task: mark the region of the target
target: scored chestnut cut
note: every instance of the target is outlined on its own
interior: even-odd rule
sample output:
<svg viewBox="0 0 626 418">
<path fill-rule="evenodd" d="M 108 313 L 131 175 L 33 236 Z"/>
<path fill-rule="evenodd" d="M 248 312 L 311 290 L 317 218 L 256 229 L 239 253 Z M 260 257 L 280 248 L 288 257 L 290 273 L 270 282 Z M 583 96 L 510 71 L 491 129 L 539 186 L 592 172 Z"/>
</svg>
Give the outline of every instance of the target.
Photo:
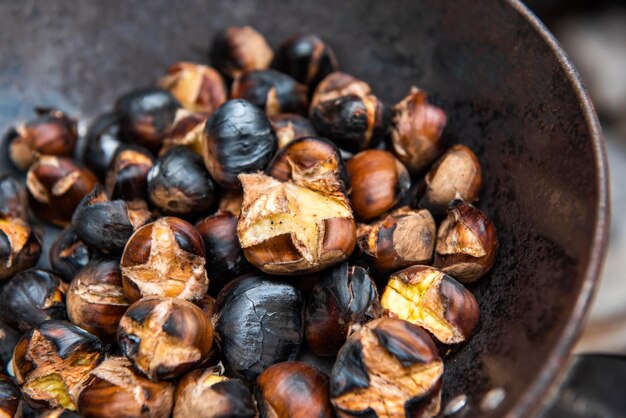
<svg viewBox="0 0 626 418">
<path fill-rule="evenodd" d="M 158 380 L 178 377 L 183 373 L 201 364 L 209 355 L 213 342 L 213 327 L 208 317 L 202 309 L 190 302 L 174 298 L 146 297 L 131 305 L 120 320 L 117 335 L 119 346 L 124 355 L 131 361 L 135 368 L 153 380 Z"/>
<path fill-rule="evenodd" d="M 86 266 L 95 255 L 93 251 L 82 241 L 77 237 L 73 228 L 69 226 L 59 233 L 50 248 L 48 256 L 50 265 L 54 272 L 63 280 L 67 282 L 71 281 L 79 270 Z"/>
<path fill-rule="evenodd" d="M 256 384 L 255 395 L 261 418 L 285 417 L 296 418 L 307 418 L 311 417 L 330 418 L 334 416 L 329 394 L 329 379 L 327 374 L 313 366 L 302 362 L 291 361 L 276 364 L 266 369 L 258 378 Z"/>
<path fill-rule="evenodd" d="M 124 294 L 130 302 L 134 302 L 145 296 L 175 297 L 187 300 L 199 300 L 203 298 L 208 288 L 208 279 L 205 268 L 205 250 L 201 235 L 193 226 L 184 220 L 172 217 L 162 217 L 152 223 L 139 228 L 131 237 L 125 247 L 121 261 Z"/>
<path fill-rule="evenodd" d="M 314 188 L 294 182 L 281 182 L 263 174 L 240 174 L 244 192 L 244 198 L 237 230 L 240 244 L 246 257 L 253 265 L 267 273 L 281 275 L 290 275 L 311 273 L 341 262 L 351 255 L 354 249 L 356 240 L 356 225 L 347 199 L 342 191 L 342 185 L 331 178 L 324 182 L 316 183 Z"/>
<path fill-rule="evenodd" d="M 66 319 L 66 309 L 61 280 L 51 272 L 37 268 L 33 268 L 17 274 L 3 286 L 0 292 L 0 319 L 6 323 L 13 326 L 23 332 L 27 331 L 45 321 L 52 319 Z"/>
<path fill-rule="evenodd" d="M 378 293 L 375 284 L 365 269 L 359 266 L 349 266 L 348 263 L 343 263 L 326 272 L 322 279 L 312 290 L 305 312 L 305 335 L 309 346 L 315 354 L 323 356 L 334 356 L 346 341 L 353 329 L 381 316 L 383 311 L 378 299 Z"/>
<path fill-rule="evenodd" d="M 115 113 L 106 113 L 97 117 L 89 127 L 86 134 L 86 144 L 82 156 L 82 162 L 97 175 L 99 179 L 104 180 L 108 169 L 113 159 L 118 148 L 124 141 L 121 133 L 119 116 Z"/>
<path fill-rule="evenodd" d="M 25 221 L 28 221 L 28 199 L 25 187 L 23 183 L 14 177 L 8 174 L 0 174 L 0 217 L 9 218 L 19 218 Z"/>
<path fill-rule="evenodd" d="M 224 81 L 219 73 L 211 67 L 191 62 L 179 62 L 170 66 L 165 77 L 161 78 L 159 85 L 163 88 L 170 91 L 184 108 L 194 112 L 201 112 L 209 114 L 226 101 L 227 97 L 227 93 Z"/>
<path fill-rule="evenodd" d="M 35 108 L 36 117 L 11 129 L 7 135 L 8 153 L 10 159 L 19 170 L 26 171 L 37 159 L 41 155 L 68 157 L 73 155 L 77 140 L 77 121 L 59 110 L 48 108 Z"/>
<path fill-rule="evenodd" d="M 450 206 L 447 217 L 440 226 L 438 233 L 435 254 L 434 266 L 449 274 L 462 283 L 470 283 L 474 282 L 483 276 L 492 268 L 497 254 L 498 242 L 496 228 L 484 212 L 460 200 L 454 200 Z"/>
<path fill-rule="evenodd" d="M 34 229 L 25 221 L 21 218 L 6 218 L 0 215 L 0 281 L 6 280 L 10 278 L 15 274 L 34 266 L 37 262 L 42 252 L 42 239 L 40 231 Z"/>
<path fill-rule="evenodd" d="M 278 145 L 278 149 L 281 149 L 294 140 L 304 137 L 316 136 L 317 134 L 313 126 L 309 120 L 301 115 L 288 113 L 282 113 L 280 114 L 270 116 L 270 121 L 277 137 Z"/>
<path fill-rule="evenodd" d="M 255 172 L 264 169 L 276 150 L 277 140 L 270 123 L 264 112 L 246 100 L 238 99 L 228 101 L 214 112 L 207 122 L 204 130 L 203 153 L 205 164 L 212 178 L 225 188 L 239 188 L 238 175 L 242 173 Z"/>
<path fill-rule="evenodd" d="M 76 400 L 90 372 L 100 363 L 103 358 L 105 348 L 97 337 L 66 321 L 51 320 L 43 323 L 26 333 L 20 340 L 15 348 L 12 364 L 12 368 L 17 382 L 20 386 L 25 400 L 32 407 L 38 410 L 63 408 L 76 411 Z"/>
<path fill-rule="evenodd" d="M 411 180 L 408 172 L 401 162 L 390 153 L 383 150 L 367 150 L 357 154 L 346 162 L 346 166 L 352 185 L 350 196 L 350 201 L 355 214 L 359 220 L 366 221 L 377 217 L 394 208 L 408 193 L 411 186 Z"/>
<path fill-rule="evenodd" d="M 7 376 L 0 374 L 0 416 L 8 418 L 16 417 L 20 417 L 21 405 L 21 394 L 19 389 L 11 379 Z"/>
<path fill-rule="evenodd" d="M 98 181 L 95 175 L 88 170 L 78 165 L 71 159 L 51 156 L 42 156 L 30 168 L 27 174 L 26 179 L 30 205 L 37 217 L 45 221 L 64 228 L 70 223 L 73 212 L 83 198 L 91 191 Z"/>
<path fill-rule="evenodd" d="M 368 323 L 359 331 L 353 334 L 339 352 L 330 376 L 330 393 L 338 418 L 357 417 L 398 417 L 427 418 L 436 416 L 440 411 L 442 374 L 444 367 L 435 345 L 429 336 L 417 326 L 403 320 L 391 318 L 381 318 Z"/>
<path fill-rule="evenodd" d="M 142 200 L 147 201 L 147 174 L 154 165 L 154 159 L 149 151 L 145 148 L 129 145 L 123 145 L 117 149 L 107 173 L 106 180 L 106 190 L 111 199 L 115 200 L 120 199 L 128 201 L 137 200 Z"/>
<path fill-rule="evenodd" d="M 482 176 L 481 167 L 477 157 L 468 147 L 461 145 L 454 145 L 443 155 L 431 169 L 424 179 L 425 191 L 419 202 L 419 206 L 429 209 L 434 215 L 444 214 L 452 201 L 456 199 L 460 199 L 468 203 L 472 203 L 478 200 L 479 195 L 482 184 Z"/>
<path fill-rule="evenodd" d="M 117 328 L 121 318 L 130 304 L 124 296 L 120 268 L 117 260 L 98 260 L 92 262 L 80 271 L 72 281 L 67 292 L 66 298 L 67 314 L 72 323 L 90 332 L 106 342 L 116 342 Z"/>
<path fill-rule="evenodd" d="M 171 148 L 177 146 L 183 146 L 190 149 L 199 155 L 202 155 L 202 144 L 204 136 L 204 128 L 208 116 L 203 113 L 197 113 L 191 112 L 185 109 L 179 109 L 176 114 L 176 117 L 170 130 L 163 140 L 163 146 L 160 151 L 161 155 Z"/>
<path fill-rule="evenodd" d="M 234 100 L 238 98 L 247 100 L 261 109 L 269 116 L 276 115 L 282 113 L 294 113 L 305 114 L 308 109 L 307 87 L 299 83 L 291 77 L 276 70 L 265 70 L 263 71 L 253 71 L 244 73 L 236 78 L 233 83 L 231 91 L 231 96 Z"/>
<path fill-rule="evenodd" d="M 380 272 L 387 272 L 404 268 L 417 264 L 428 264 L 432 258 L 436 239 L 436 227 L 434 219 L 428 210 L 414 210 L 407 207 L 402 207 L 389 214 L 381 220 L 372 224 L 359 224 L 357 230 L 357 243 L 360 251 L 369 265 Z"/>
<path fill-rule="evenodd" d="M 126 358 L 120 357 L 109 357 L 89 373 L 89 377 L 84 389 L 80 393 L 77 402 L 78 410 L 82 416 L 91 418 L 124 417 L 145 417 L 168 418 L 172 412 L 174 387 L 170 382 L 155 382 L 148 379 L 137 372 Z"/>
<path fill-rule="evenodd" d="M 291 284 L 271 281 L 256 272 L 241 277 L 230 283 L 221 291 L 217 298 L 215 323 L 216 339 L 226 370 L 233 375 L 252 382 L 268 367 L 279 362 L 295 359 L 303 337 L 303 323 L 302 319 L 303 301 L 301 293 Z"/>
<path fill-rule="evenodd" d="M 250 26 L 242 27 L 230 27 L 219 32 L 215 36 L 209 50 L 209 58 L 213 66 L 227 78 L 233 79 L 242 73 L 257 70 L 264 70 L 268 68 L 273 58 L 273 52 L 263 35 L 258 32 Z"/>
<path fill-rule="evenodd" d="M 444 344 L 455 344 L 463 342 L 469 338 L 475 329 L 479 316 L 479 307 L 472 293 L 461 284 L 448 275 L 433 267 L 420 265 L 416 265 L 392 274 L 381 298 L 381 304 L 392 315 L 413 323 L 427 330 L 436 338 Z"/>
<path fill-rule="evenodd" d="M 321 81 L 315 90 L 310 105 L 310 114 L 312 114 L 314 108 L 320 103 L 336 99 L 345 96 L 352 95 L 356 95 L 360 97 L 365 97 L 371 93 L 370 85 L 344 72 L 336 71 L 331 73 Z"/>
</svg>

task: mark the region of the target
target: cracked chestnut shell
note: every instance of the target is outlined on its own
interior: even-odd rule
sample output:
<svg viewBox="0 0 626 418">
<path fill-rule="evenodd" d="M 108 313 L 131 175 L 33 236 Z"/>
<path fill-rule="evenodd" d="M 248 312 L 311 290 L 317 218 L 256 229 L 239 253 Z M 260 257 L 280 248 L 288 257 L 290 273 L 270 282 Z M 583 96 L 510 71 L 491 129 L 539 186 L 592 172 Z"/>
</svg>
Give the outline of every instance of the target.
<svg viewBox="0 0 626 418">
<path fill-rule="evenodd" d="M 301 293 L 291 284 L 271 281 L 256 272 L 241 277 L 230 283 L 221 291 L 217 298 L 215 323 L 216 341 L 220 349 L 222 360 L 228 372 L 252 383 L 265 369 L 274 364 L 295 359 L 303 337 L 303 322 L 302 318 L 303 300 Z"/>
<path fill-rule="evenodd" d="M 329 394 L 329 379 L 327 374 L 313 366 L 302 362 L 291 361 L 273 365 L 266 369 L 257 379 L 255 391 L 255 395 L 261 418 L 281 417 L 300 418 L 316 417 L 323 418 L 330 418 L 334 416 Z"/>
<path fill-rule="evenodd" d="M 51 320 L 43 323 L 27 332 L 20 340 L 15 348 L 12 364 L 13 371 L 17 382 L 20 386 L 25 400 L 32 407 L 38 410 L 63 408 L 76 411 L 76 399 L 90 373 L 102 360 L 105 348 L 97 337 L 66 321 Z"/>
<path fill-rule="evenodd" d="M 90 263 L 77 274 L 72 281 L 67 292 L 66 299 L 67 313 L 71 322 L 107 342 L 116 342 L 117 328 L 121 318 L 130 304 L 124 296 L 120 269 L 118 260 L 98 260 Z"/>
<path fill-rule="evenodd" d="M 349 203 L 342 190 L 342 184 L 330 177 L 323 182 L 304 184 L 296 182 L 282 182 L 260 173 L 239 175 L 244 191 L 244 198 L 237 230 L 240 244 L 248 261 L 265 272 L 278 275 L 291 275 L 312 273 L 341 262 L 351 255 L 354 249 L 356 240 L 356 226 Z"/>
<path fill-rule="evenodd" d="M 147 201 L 147 174 L 154 165 L 154 159 L 150 152 L 145 148 L 129 145 L 123 145 L 118 148 L 107 172 L 106 181 L 106 190 L 111 199 L 115 200 L 119 199 L 128 201 L 137 200 L 142 200 Z"/>
<path fill-rule="evenodd" d="M 137 370 L 154 380 L 175 378 L 201 364 L 210 353 L 213 341 L 213 327 L 208 317 L 202 309 L 190 302 L 176 298 L 146 297 L 132 304 L 122 317 L 119 323 L 117 335 L 119 346 L 122 352 L 132 363 Z"/>
<path fill-rule="evenodd" d="M 207 212 L 213 204 L 216 198 L 216 188 L 205 167 L 201 156 L 184 147 L 172 147 L 159 157 L 148 173 L 147 178 L 148 195 L 151 202 L 165 214 L 186 217 L 192 217 Z"/>
<path fill-rule="evenodd" d="M 492 267 L 496 258 L 498 243 L 496 228 L 484 212 L 460 200 L 454 200 L 450 206 L 447 217 L 440 226 L 438 233 L 435 254 L 434 266 L 449 274 L 463 283 L 472 283 L 484 276 Z"/>
<path fill-rule="evenodd" d="M 78 165 L 72 159 L 52 156 L 42 156 L 30 168 L 27 174 L 26 179 L 30 205 L 37 217 L 47 222 L 64 228 L 70 223 L 73 212 L 83 198 L 91 191 L 98 181 L 95 175 L 90 171 Z"/>
<path fill-rule="evenodd" d="M 330 376 L 330 393 L 338 417 L 403 417 L 422 418 L 433 417 L 439 414 L 442 377 L 444 367 L 435 345 L 429 336 L 417 326 L 403 320 L 391 318 L 381 318 L 368 323 L 359 331 L 353 334 L 339 352 Z"/>
<path fill-rule="evenodd" d="M 199 155 L 202 155 L 202 144 L 204 136 L 204 127 L 208 118 L 207 114 L 191 112 L 185 109 L 179 109 L 176 114 L 176 117 L 170 130 L 163 140 L 163 146 L 160 151 L 160 156 L 171 148 L 177 146 L 183 146 L 190 149 Z"/>
<path fill-rule="evenodd" d="M 205 164 L 212 178 L 225 188 L 239 188 L 237 176 L 241 173 L 255 172 L 264 169 L 276 150 L 277 140 L 270 123 L 265 114 L 257 107 L 243 99 L 229 100 L 214 112 L 207 122 L 204 130 L 203 153 Z"/>
<path fill-rule="evenodd" d="M 312 289 L 305 312 L 305 337 L 310 348 L 315 354 L 323 356 L 335 356 L 354 329 L 372 320 L 382 316 L 383 310 L 380 304 L 376 287 L 367 271 L 359 266 L 349 266 L 347 262 L 326 271 L 320 282 Z"/>
<path fill-rule="evenodd" d="M 310 114 L 312 115 L 313 109 L 320 103 L 336 99 L 345 96 L 352 95 L 356 95 L 360 97 L 365 97 L 372 92 L 369 84 L 343 72 L 335 71 L 326 76 L 317 86 L 312 97 L 310 105 Z"/>
<path fill-rule="evenodd" d="M 445 344 L 456 344 L 467 340 L 472 334 L 476 326 L 479 316 L 479 307 L 472 293 L 461 284 L 445 273 L 433 267 L 420 265 L 416 265 L 392 274 L 381 298 L 381 304 L 390 314 L 413 323 L 427 330 L 438 340 Z"/>
<path fill-rule="evenodd" d="M 182 219 L 171 217 L 163 217 L 138 229 L 131 237 L 125 247 L 121 261 L 121 265 L 124 293 L 129 301 L 134 302 L 146 296 L 176 297 L 187 300 L 199 300 L 203 298 L 208 288 L 208 280 L 205 268 L 205 251 L 202 236 L 192 225 Z"/>
<path fill-rule="evenodd" d="M 82 416 L 89 418 L 124 417 L 124 418 L 143 417 L 168 418 L 171 414 L 173 403 L 174 385 L 168 382 L 155 382 L 148 379 L 137 372 L 126 358 L 120 357 L 109 357 L 89 373 L 89 377 L 84 389 L 80 393 L 77 402 L 78 410 Z"/>
<path fill-rule="evenodd" d="M 0 177 L 0 217 L 11 218 L 19 218 L 28 221 L 28 198 L 26 193 L 26 189 L 23 183 L 11 175 L 3 174 Z"/>
<path fill-rule="evenodd" d="M 8 153 L 10 159 L 19 170 L 26 171 L 37 159 L 41 155 L 47 155 L 69 157 L 73 155 L 77 140 L 77 121 L 59 110 L 51 108 L 35 108 L 36 117 L 11 129 L 7 135 Z"/>
<path fill-rule="evenodd" d="M 281 149 L 291 142 L 299 138 L 312 136 L 316 136 L 317 134 L 310 121 L 301 115 L 289 113 L 282 113 L 280 114 L 273 115 L 269 118 L 276 135 L 278 142 L 278 149 Z"/>
<path fill-rule="evenodd" d="M 401 162 L 390 153 L 383 150 L 366 150 L 357 154 L 346 162 L 346 167 L 351 181 L 352 187 L 350 194 L 350 201 L 356 217 L 363 222 L 377 217 L 394 208 L 408 193 L 411 186 L 411 180 L 408 172 Z"/>
<path fill-rule="evenodd" d="M 123 144 L 124 140 L 121 133 L 119 116 L 115 113 L 106 113 L 97 117 L 88 128 L 86 135 L 86 144 L 82 156 L 82 162 L 97 175 L 99 179 L 104 180 L 106 175 L 107 170 L 111 163 L 118 148 Z"/>
<path fill-rule="evenodd" d="M 218 212 L 228 212 L 238 217 L 240 215 L 243 198 L 243 192 L 240 188 L 239 190 L 224 190 L 221 194 L 218 206 Z"/>
<path fill-rule="evenodd" d="M 230 96 L 234 99 L 243 99 L 247 100 L 261 109 L 269 116 L 276 115 L 282 113 L 292 113 L 305 114 L 308 108 L 307 87 L 299 83 L 291 77 L 276 70 L 264 70 L 244 73 L 237 77 L 233 83 Z"/>
<path fill-rule="evenodd" d="M 379 272 L 387 272 L 401 269 L 417 264 L 428 264 L 432 258 L 436 239 L 436 227 L 434 219 L 428 210 L 414 210 L 407 207 L 402 207 L 392 212 L 381 220 L 372 224 L 359 224 L 357 230 L 357 243 L 360 251 L 367 263 Z"/>
<path fill-rule="evenodd" d="M 94 255 L 88 246 L 77 237 L 72 226 L 66 228 L 58 234 L 50 248 L 48 256 L 50 265 L 53 270 L 60 278 L 66 282 L 70 282 L 79 270 L 86 266 Z"/>
<path fill-rule="evenodd" d="M 4 301 L 0 305 L 0 320 L 13 326 L 23 332 L 27 331 L 45 321 L 52 319 L 66 319 L 66 308 L 61 280 L 51 272 L 37 268 L 33 268 L 17 274 L 3 286 L 0 292 L 0 300 Z"/>
<path fill-rule="evenodd" d="M 9 279 L 15 274 L 34 266 L 37 262 L 41 254 L 42 248 L 42 239 L 40 231 L 35 230 L 25 221 L 20 218 L 6 218 L 0 215 L 0 282 Z"/>
<path fill-rule="evenodd" d="M 159 82 L 160 87 L 170 91 L 183 107 L 194 112 L 201 112 L 209 114 L 226 101 L 227 97 L 227 93 L 225 83 L 218 71 L 208 66 L 190 62 L 179 62 L 169 67 L 166 76 L 162 78 Z"/>
<path fill-rule="evenodd" d="M 264 70 L 268 68 L 273 58 L 273 52 L 263 35 L 258 32 L 250 26 L 238 27 L 233 26 L 225 29 L 217 33 L 214 38 L 210 47 L 209 54 L 209 58 L 213 66 L 227 78 L 233 79 L 242 73 L 255 70 Z"/>
<path fill-rule="evenodd" d="M 7 376 L 0 374 L 0 416 L 9 418 L 21 416 L 21 393 L 19 389 L 11 379 Z"/>
</svg>

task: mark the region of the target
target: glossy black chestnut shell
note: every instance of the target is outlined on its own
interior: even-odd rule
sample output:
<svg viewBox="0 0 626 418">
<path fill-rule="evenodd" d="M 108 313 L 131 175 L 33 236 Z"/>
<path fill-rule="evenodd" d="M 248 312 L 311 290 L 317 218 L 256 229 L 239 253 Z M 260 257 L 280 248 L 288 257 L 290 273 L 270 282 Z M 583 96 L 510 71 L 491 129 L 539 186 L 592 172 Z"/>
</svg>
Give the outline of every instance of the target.
<svg viewBox="0 0 626 418">
<path fill-rule="evenodd" d="M 106 113 L 97 117 L 88 128 L 85 139 L 86 143 L 83 151 L 82 158 L 83 163 L 95 173 L 102 182 L 105 179 L 106 173 L 109 166 L 114 157 L 115 153 L 118 148 L 124 141 L 121 132 L 119 115 L 115 113 Z"/>
</svg>

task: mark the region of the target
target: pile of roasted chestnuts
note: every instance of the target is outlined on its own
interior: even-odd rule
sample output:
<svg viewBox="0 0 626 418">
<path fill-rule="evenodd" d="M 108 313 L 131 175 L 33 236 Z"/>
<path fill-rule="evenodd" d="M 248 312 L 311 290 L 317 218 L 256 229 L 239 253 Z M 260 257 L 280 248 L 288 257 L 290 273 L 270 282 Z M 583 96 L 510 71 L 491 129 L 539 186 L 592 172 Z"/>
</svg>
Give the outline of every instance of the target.
<svg viewBox="0 0 626 418">
<path fill-rule="evenodd" d="M 340 71 L 333 49 L 315 33 L 291 36 L 273 50 L 262 35 L 247 25 L 219 31 L 209 47 L 209 65 L 182 61 L 171 66 L 155 84 L 122 94 L 109 111 L 96 118 L 82 136 L 76 119 L 57 109 L 39 108 L 31 119 L 11 127 L 4 140 L 7 155 L 24 180 L 13 174 L 0 176 L 0 416 L 169 417 L 432 417 L 439 413 L 446 354 L 471 338 L 479 319 L 479 308 L 469 286 L 484 276 L 494 264 L 498 243 L 496 230 L 486 213 L 471 205 L 478 200 L 483 178 L 477 156 L 467 146 L 445 144 L 446 113 L 415 86 L 393 106 L 380 101 L 367 82 Z M 42 222 L 61 229 L 42 261 Z M 330 373 L 300 360 L 303 354 L 336 358 Z"/>
</svg>

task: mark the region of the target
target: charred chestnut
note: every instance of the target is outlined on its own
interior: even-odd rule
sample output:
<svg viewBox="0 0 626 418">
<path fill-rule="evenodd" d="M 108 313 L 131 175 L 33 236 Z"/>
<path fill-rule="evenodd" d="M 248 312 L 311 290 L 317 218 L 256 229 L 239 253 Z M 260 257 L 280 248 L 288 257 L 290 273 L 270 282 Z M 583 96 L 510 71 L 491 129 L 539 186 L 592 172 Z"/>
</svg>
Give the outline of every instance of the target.
<svg viewBox="0 0 626 418">
<path fill-rule="evenodd" d="M 161 87 L 171 92 L 183 107 L 194 112 L 212 113 L 217 108 L 227 100 L 227 93 L 224 81 L 219 73 L 211 67 L 191 62 L 179 62 L 169 67 L 167 75 L 161 79 L 159 83 Z"/>
<path fill-rule="evenodd" d="M 311 100 L 310 109 L 311 115 L 314 108 L 320 103 L 336 99 L 345 96 L 352 95 L 356 95 L 360 97 L 365 97 L 372 93 L 370 85 L 344 72 L 336 71 L 331 73 L 320 82 L 315 91 Z"/>
<path fill-rule="evenodd" d="M 270 121 L 275 131 L 278 143 L 278 148 L 281 149 L 294 140 L 304 137 L 314 136 L 318 135 L 309 120 L 302 116 L 295 114 L 286 113 L 270 116 Z"/>
<path fill-rule="evenodd" d="M 152 223 L 139 228 L 130 238 L 125 248 L 121 261 L 124 293 L 129 301 L 134 302 L 146 296 L 176 297 L 187 300 L 200 300 L 206 293 L 208 286 L 208 280 L 205 268 L 205 252 L 202 237 L 192 225 L 180 219 L 172 217 L 163 217 Z"/>
<path fill-rule="evenodd" d="M 56 274 L 62 279 L 67 282 L 71 281 L 79 270 L 86 266 L 93 256 L 92 252 L 89 247 L 76 236 L 74 230 L 71 226 L 66 228 L 58 234 L 49 251 L 49 261 L 50 265 Z"/>
<path fill-rule="evenodd" d="M 234 100 L 238 98 L 247 100 L 261 109 L 269 116 L 276 115 L 280 113 L 300 113 L 305 114 L 308 108 L 307 87 L 299 83 L 290 76 L 274 70 L 266 70 L 262 71 L 254 71 L 245 73 L 237 77 L 232 86 L 231 96 Z"/>
<path fill-rule="evenodd" d="M 214 38 L 210 48 L 209 55 L 212 65 L 226 77 L 232 79 L 244 72 L 256 70 L 264 70 L 268 68 L 273 58 L 273 52 L 264 37 L 250 26 L 243 27 L 230 27 L 217 33 Z"/>
<path fill-rule="evenodd" d="M 244 191 L 244 198 L 237 230 L 240 244 L 248 261 L 258 268 L 270 274 L 289 275 L 312 273 L 341 262 L 351 255 L 356 243 L 356 226 L 349 203 L 342 190 L 342 185 L 331 177 L 310 187 L 292 182 L 281 182 L 263 174 L 241 174 L 240 178 Z"/>
<path fill-rule="evenodd" d="M 276 364 L 269 367 L 258 377 L 256 386 L 255 395 L 261 418 L 279 417 L 302 418 L 314 417 L 325 418 L 330 418 L 334 416 L 329 394 L 329 378 L 324 372 L 306 363 L 293 361 Z"/>
<path fill-rule="evenodd" d="M 21 408 L 21 393 L 19 389 L 10 378 L 4 375 L 0 374 L 0 416 L 11 418 L 20 416 L 19 412 Z"/>
<path fill-rule="evenodd" d="M 71 159 L 51 156 L 43 156 L 32 165 L 27 173 L 26 182 L 31 208 L 40 219 L 58 226 L 65 227 L 70 223 L 73 212 L 83 198 L 91 191 L 98 181 L 94 174 L 90 171 L 77 165 Z"/>
<path fill-rule="evenodd" d="M 226 188 L 239 188 L 237 177 L 241 173 L 255 172 L 264 169 L 276 150 L 277 141 L 269 121 L 261 110 L 246 100 L 238 99 L 228 101 L 214 112 L 207 122 L 204 131 L 205 137 L 203 143 L 203 155 L 206 166 L 213 179 Z"/>
<path fill-rule="evenodd" d="M 454 200 L 450 206 L 447 217 L 442 223 L 438 232 L 434 266 L 451 275 L 463 283 L 473 283 L 488 272 L 495 262 L 498 244 L 497 233 L 495 227 L 484 212 L 459 200 Z"/>
<path fill-rule="evenodd" d="M 174 298 L 146 297 L 130 306 L 119 322 L 117 337 L 120 349 L 136 368 L 151 379 L 163 379 L 174 378 L 199 365 L 209 355 L 213 341 L 213 327 L 207 315 L 197 306 L 189 302 Z"/>
<path fill-rule="evenodd" d="M 477 323 L 479 315 L 478 305 L 472 293 L 460 283 L 438 269 L 428 266 L 416 265 L 392 274 L 381 298 L 381 305 L 395 316 L 413 323 L 427 330 L 436 338 L 444 344 L 454 344 L 462 342 L 470 337 Z"/>
<path fill-rule="evenodd" d="M 428 209 L 434 214 L 443 214 L 453 200 L 460 199 L 468 203 L 477 202 L 482 184 L 482 174 L 480 164 L 476 156 L 468 147 L 461 145 L 455 145 L 448 150 L 437 162 L 425 177 L 425 191 L 419 202 L 420 206 Z"/>
<path fill-rule="evenodd" d="M 54 320 L 45 322 L 27 332 L 20 340 L 15 348 L 12 364 L 12 368 L 17 382 L 21 387 L 24 398 L 34 409 L 52 409 L 63 408 L 76 411 L 76 400 L 90 372 L 101 362 L 104 352 L 104 347 L 97 337 L 66 321 L 58 321 Z"/>
<path fill-rule="evenodd" d="M 367 150 L 357 154 L 345 163 L 352 186 L 350 197 L 351 204 L 357 218 L 364 221 L 378 217 L 393 208 L 405 197 L 411 186 L 411 180 L 408 172 L 401 162 L 396 159 L 391 153 L 381 150 Z"/>
<path fill-rule="evenodd" d="M 108 169 L 118 148 L 123 142 L 121 135 L 119 123 L 119 116 L 114 113 L 107 113 L 101 115 L 95 119 L 88 129 L 85 140 L 86 144 L 83 152 L 82 159 L 83 163 L 90 169 L 102 180 L 104 180 Z"/>
<path fill-rule="evenodd" d="M 66 298 L 67 314 L 72 323 L 90 332 L 106 342 L 112 342 L 116 341 L 117 328 L 121 318 L 130 304 L 126 299 L 123 293 L 122 280 L 118 260 L 99 260 L 91 263 L 81 270 L 72 281 L 67 292 Z"/>
<path fill-rule="evenodd" d="M 97 367 L 90 372 L 85 388 L 81 391 L 77 401 L 78 409 L 82 416 L 91 418 L 102 417 L 145 417 L 168 418 L 172 412 L 174 387 L 170 382 L 154 382 L 144 377 L 134 370 L 133 365 L 124 357 L 111 357 L 106 359 Z"/>
<path fill-rule="evenodd" d="M 268 367 L 279 362 L 293 360 L 297 353 L 303 337 L 303 324 L 302 319 L 303 299 L 300 292 L 290 284 L 270 281 L 259 274 L 254 273 L 241 277 L 227 285 L 219 294 L 216 305 L 216 320 L 215 324 L 216 338 L 226 370 L 236 376 L 252 382 Z"/>
<path fill-rule="evenodd" d="M 32 229 L 30 225 L 20 218 L 5 218 L 0 215 L 0 281 L 8 279 L 16 273 L 34 266 L 37 262 L 41 254 L 42 248 L 42 238 L 39 231 Z"/>
<path fill-rule="evenodd" d="M 161 155 L 172 147 L 179 146 L 183 146 L 190 149 L 199 155 L 202 155 L 202 143 L 204 136 L 204 128 L 207 118 L 206 114 L 200 113 L 196 113 L 183 109 L 178 109 L 175 120 L 169 132 L 163 140 L 163 146 L 160 152 Z"/>
<path fill-rule="evenodd" d="M 383 311 L 379 302 L 376 286 L 365 269 L 358 266 L 349 266 L 348 263 L 344 263 L 328 271 L 323 278 L 312 290 L 305 312 L 305 335 L 309 346 L 314 353 L 324 356 L 334 356 L 346 341 L 355 326 L 362 325 L 381 316 Z"/>
<path fill-rule="evenodd" d="M 26 221 L 28 216 L 28 200 L 25 185 L 12 176 L 7 174 L 0 175 L 0 217 L 11 218 L 19 218 Z"/>
<path fill-rule="evenodd" d="M 173 147 L 158 158 L 155 164 L 147 174 L 148 186 L 148 194 L 151 202 L 166 214 L 191 217 L 207 212 L 214 202 L 216 193 L 215 187 L 205 167 L 201 156 L 184 147 Z"/>
<path fill-rule="evenodd" d="M 417 326 L 402 320 L 390 318 L 381 318 L 367 324 L 359 331 L 353 334 L 340 351 L 330 376 L 330 392 L 338 417 L 360 417 L 364 416 L 428 418 L 436 416 L 440 411 L 441 383 L 444 366 L 436 347 L 428 335 Z"/>
<path fill-rule="evenodd" d="M 150 152 L 144 148 L 125 145 L 118 148 L 108 170 L 106 180 L 106 187 L 108 195 L 113 199 L 120 199 L 128 201 L 137 200 L 147 200 L 147 177 L 149 170 L 154 166 L 154 160 Z"/>
</svg>

